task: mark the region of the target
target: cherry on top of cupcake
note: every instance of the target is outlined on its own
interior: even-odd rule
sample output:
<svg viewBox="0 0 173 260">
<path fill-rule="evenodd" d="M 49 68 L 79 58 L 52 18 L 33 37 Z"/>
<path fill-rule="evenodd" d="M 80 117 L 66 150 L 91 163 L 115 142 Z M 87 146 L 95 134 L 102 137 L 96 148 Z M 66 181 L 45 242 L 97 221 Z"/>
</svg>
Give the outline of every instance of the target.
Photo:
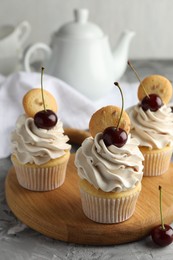
<svg viewBox="0 0 173 260">
<path fill-rule="evenodd" d="M 94 138 L 96 134 L 100 132 L 102 133 L 102 137 L 104 142 L 106 146 L 114 145 L 118 147 L 121 147 L 126 143 L 130 129 L 130 119 L 127 113 L 123 110 L 124 102 L 122 93 L 121 88 L 120 88 L 118 83 L 114 83 L 119 89 L 121 93 L 122 99 L 122 108 L 120 108 L 116 106 L 111 105 L 104 107 L 103 107 L 95 112 L 92 116 L 89 123 L 89 131 Z"/>
<path fill-rule="evenodd" d="M 152 103 L 155 108 L 158 104 L 159 109 L 163 104 L 167 104 L 171 100 L 172 94 L 172 85 L 170 81 L 166 78 L 160 75 L 151 75 L 147 77 L 141 82 L 141 83 L 138 88 L 138 97 L 141 102 L 147 102 L 146 98 L 143 87 L 145 87 L 146 92 L 147 92 L 151 99 L 151 105 Z M 161 101 L 160 101 L 158 97 L 160 97 Z"/>
<path fill-rule="evenodd" d="M 35 125 L 39 128 L 48 129 L 50 129 L 56 125 L 58 119 L 56 114 L 57 110 L 57 104 L 55 99 L 51 93 L 45 90 L 43 90 L 43 86 L 42 81 L 44 68 L 42 68 L 41 79 L 41 89 L 39 88 L 35 88 L 30 90 L 24 95 L 23 100 L 23 105 L 25 112 L 29 117 L 33 117 Z"/>
<path fill-rule="evenodd" d="M 154 112 L 158 110 L 163 104 L 167 104 L 170 100 L 172 96 L 172 85 L 170 81 L 166 78 L 164 76 L 158 75 L 151 75 L 145 78 L 141 81 L 140 76 L 139 78 L 138 74 L 130 62 L 128 60 L 128 64 L 134 72 L 140 83 L 139 87 L 138 88 L 138 98 L 140 102 L 141 100 L 141 106 L 145 112 L 149 109 Z"/>
</svg>

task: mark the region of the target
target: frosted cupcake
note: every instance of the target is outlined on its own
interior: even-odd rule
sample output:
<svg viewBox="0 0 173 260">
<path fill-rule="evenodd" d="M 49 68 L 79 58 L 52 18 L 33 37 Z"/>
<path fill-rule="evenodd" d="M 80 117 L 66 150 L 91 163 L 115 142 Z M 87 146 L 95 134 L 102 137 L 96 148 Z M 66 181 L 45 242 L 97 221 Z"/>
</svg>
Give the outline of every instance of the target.
<svg viewBox="0 0 173 260">
<path fill-rule="evenodd" d="M 172 86 L 169 80 L 162 76 L 158 75 L 152 75 L 145 78 L 141 83 L 138 89 L 138 97 L 140 102 L 136 105 L 128 109 L 127 112 L 129 115 L 131 122 L 131 134 L 139 141 L 140 145 L 139 147 L 145 158 L 144 162 L 144 176 L 157 176 L 161 175 L 167 171 L 169 167 L 172 154 L 173 146 L 173 114 L 171 108 L 167 104 L 170 100 L 172 96 Z"/>
<path fill-rule="evenodd" d="M 70 150 L 71 146 L 67 143 L 69 139 L 64 133 L 62 122 L 56 117 L 57 106 L 54 97 L 47 91 L 43 91 L 44 99 L 46 107 L 43 111 L 43 103 L 40 89 L 31 89 L 24 97 L 23 101 L 24 109 L 26 113 L 20 116 L 17 121 L 15 130 L 11 133 L 12 154 L 11 159 L 15 168 L 17 178 L 20 185 L 27 189 L 35 191 L 46 191 L 55 189 L 61 186 L 65 182 L 66 169 L 70 154 Z"/>
<path fill-rule="evenodd" d="M 173 146 L 173 114 L 170 108 L 165 105 L 160 108 L 157 112 L 153 112 L 149 110 L 145 112 L 139 105 L 129 108 L 128 113 L 131 119 L 132 125 L 131 133 L 133 137 L 137 138 L 140 144 L 140 149 L 143 154 L 145 159 L 144 164 L 144 176 L 157 176 L 162 174 L 166 172 L 169 167 L 172 154 Z"/>
<path fill-rule="evenodd" d="M 11 159 L 15 168 L 18 181 L 20 185 L 27 189 L 32 190 L 41 191 L 52 190 L 61 186 L 64 182 L 66 173 L 66 169 L 68 161 L 70 154 L 70 145 L 66 143 L 69 140 L 68 137 L 63 134 L 62 122 L 59 120 L 55 127 L 49 130 L 42 129 L 36 127 L 34 123 L 34 119 L 25 115 L 21 115 L 18 119 L 16 125 L 16 129 L 12 133 L 11 137 L 12 149 L 12 154 Z"/>
<path fill-rule="evenodd" d="M 83 212 L 88 218 L 96 222 L 109 224 L 122 222 L 130 218 L 133 214 L 135 210 L 137 200 L 141 190 L 141 182 L 143 174 L 143 167 L 142 163 L 143 157 L 138 147 L 138 141 L 129 134 L 130 122 L 128 115 L 123 111 L 119 126 L 117 127 L 118 118 L 120 118 L 120 108 L 113 106 L 108 106 L 102 108 L 94 113 L 90 121 L 89 128 L 92 136 L 85 139 L 81 146 L 76 153 L 75 162 L 79 177 L 79 183 Z M 120 134 L 118 139 L 114 138 L 119 131 L 124 134 Z"/>
</svg>

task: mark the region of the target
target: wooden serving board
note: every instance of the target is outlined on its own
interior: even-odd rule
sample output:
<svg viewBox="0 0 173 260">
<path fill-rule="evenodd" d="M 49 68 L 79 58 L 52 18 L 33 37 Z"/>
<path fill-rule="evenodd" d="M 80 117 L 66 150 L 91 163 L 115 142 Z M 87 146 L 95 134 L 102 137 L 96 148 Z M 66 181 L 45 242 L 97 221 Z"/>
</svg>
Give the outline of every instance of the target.
<svg viewBox="0 0 173 260">
<path fill-rule="evenodd" d="M 171 164 L 169 169 L 166 173 L 159 177 L 144 177 L 142 182 L 143 187 L 139 197 L 134 215 L 128 220 L 122 223 L 116 224 L 98 224 L 88 219 L 84 214 L 82 210 L 78 185 L 78 178 L 75 166 L 74 165 L 74 154 L 72 154 L 68 166 L 66 179 L 64 184 L 59 188 L 53 191 L 45 192 L 35 192 L 24 189 L 18 183 L 14 168 L 10 169 L 6 179 L 6 198 L 9 206 L 18 219 L 33 229 L 47 236 L 55 239 L 79 244 L 98 245 L 108 245 L 119 244 L 138 240 L 148 235 L 153 227 L 160 224 L 159 203 L 159 195 L 158 186 L 161 185 L 163 190 L 163 215 L 166 223 L 169 224 L 173 221 L 173 164 Z"/>
<path fill-rule="evenodd" d="M 18 219 L 35 230 L 49 237 L 60 240 L 79 244 L 98 245 L 109 245 L 130 242 L 140 239 L 149 234 L 151 229 L 156 225 L 160 224 L 159 205 L 159 197 L 158 186 L 161 185 L 163 189 L 163 215 L 166 223 L 170 224 L 173 220 L 173 164 L 171 164 L 169 170 L 163 175 L 159 177 L 144 177 L 142 183 L 143 187 L 139 197 L 134 215 L 128 220 L 122 223 L 109 225 L 96 223 L 88 219 L 84 214 L 82 210 L 78 185 L 78 178 L 76 169 L 74 165 L 74 154 L 72 154 L 67 169 L 67 174 L 65 182 L 61 187 L 53 191 L 45 192 L 35 192 L 24 189 L 18 183 L 14 168 L 11 168 L 8 173 L 6 180 L 6 198 L 9 206 Z M 85 138 L 89 136 L 89 132 L 76 129 L 66 128 L 65 132 L 70 138 L 70 142 L 74 144 L 80 145 Z"/>
</svg>

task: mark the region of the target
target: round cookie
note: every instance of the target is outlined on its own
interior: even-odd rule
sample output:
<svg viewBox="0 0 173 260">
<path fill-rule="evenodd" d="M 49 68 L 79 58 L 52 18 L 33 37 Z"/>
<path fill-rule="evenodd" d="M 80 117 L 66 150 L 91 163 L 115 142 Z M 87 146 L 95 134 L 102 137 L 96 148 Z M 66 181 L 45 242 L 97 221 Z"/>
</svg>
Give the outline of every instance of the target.
<svg viewBox="0 0 173 260">
<path fill-rule="evenodd" d="M 34 115 L 38 112 L 45 109 L 43 105 L 41 89 L 39 88 L 35 88 L 33 89 L 32 89 L 25 94 L 23 98 L 23 106 L 26 113 L 29 117 L 34 117 Z M 55 112 L 56 114 L 57 110 L 57 104 L 55 99 L 51 93 L 45 90 L 43 90 L 43 92 L 45 104 L 46 109 L 49 109 Z"/>
<path fill-rule="evenodd" d="M 120 117 L 121 111 L 122 110 L 118 107 L 114 106 L 109 106 L 103 107 L 95 112 L 92 116 L 89 123 L 89 130 L 92 136 L 95 137 L 96 134 L 100 132 L 103 132 L 105 129 L 106 128 L 110 126 L 117 126 Z M 119 127 L 125 130 L 127 133 L 128 134 L 130 130 L 130 119 L 128 115 L 124 110 L 122 116 L 121 121 Z"/>
<path fill-rule="evenodd" d="M 151 75 L 147 77 L 141 82 L 141 83 L 138 88 L 138 98 L 141 102 L 146 95 L 144 90 L 143 87 L 143 85 L 145 89 L 148 94 L 155 94 L 159 95 L 162 100 L 164 104 L 167 104 L 170 100 L 172 96 L 172 85 L 170 81 L 166 78 L 160 75 Z"/>
</svg>

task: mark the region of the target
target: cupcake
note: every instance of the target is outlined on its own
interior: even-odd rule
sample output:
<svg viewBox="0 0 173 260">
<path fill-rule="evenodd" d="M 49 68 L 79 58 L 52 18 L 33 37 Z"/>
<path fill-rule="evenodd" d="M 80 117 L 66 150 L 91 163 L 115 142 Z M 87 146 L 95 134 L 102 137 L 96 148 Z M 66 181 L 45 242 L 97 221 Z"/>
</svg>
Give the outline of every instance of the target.
<svg viewBox="0 0 173 260">
<path fill-rule="evenodd" d="M 57 105 L 55 99 L 48 91 L 43 90 L 45 109 L 43 111 L 43 101 L 40 89 L 33 89 L 26 93 L 23 99 L 23 105 L 25 113 L 17 119 L 15 130 L 12 132 L 11 136 L 12 152 L 11 159 L 15 169 L 18 182 L 24 188 L 35 191 L 47 191 L 55 189 L 61 186 L 65 182 L 66 169 L 70 154 L 70 150 L 71 146 L 67 143 L 69 139 L 64 133 L 62 122 L 56 117 Z"/>
<path fill-rule="evenodd" d="M 132 138 L 129 132 L 130 128 L 130 119 L 124 110 L 122 114 L 120 124 L 116 123 L 119 121 L 121 110 L 115 106 L 106 106 L 95 112 L 91 118 L 89 125 L 91 136 L 84 140 L 80 148 L 76 151 L 75 162 L 79 178 L 79 184 L 82 206 L 84 214 L 90 219 L 96 222 L 109 224 L 122 222 L 130 218 L 133 214 L 135 210 L 137 200 L 141 190 L 141 182 L 143 174 L 143 163 L 142 165 L 143 156 L 138 147 L 138 141 L 134 138 Z"/>
<path fill-rule="evenodd" d="M 171 109 L 168 103 L 172 96 L 172 86 L 169 80 L 162 76 L 158 75 L 152 75 L 145 78 L 140 84 L 138 89 L 138 93 L 139 103 L 131 108 L 127 109 L 131 122 L 131 135 L 137 139 L 140 143 L 139 147 L 144 156 L 145 159 L 143 163 L 144 165 L 144 176 L 158 176 L 163 174 L 167 171 L 169 167 L 172 154 L 173 146 L 173 114 Z"/>
</svg>

